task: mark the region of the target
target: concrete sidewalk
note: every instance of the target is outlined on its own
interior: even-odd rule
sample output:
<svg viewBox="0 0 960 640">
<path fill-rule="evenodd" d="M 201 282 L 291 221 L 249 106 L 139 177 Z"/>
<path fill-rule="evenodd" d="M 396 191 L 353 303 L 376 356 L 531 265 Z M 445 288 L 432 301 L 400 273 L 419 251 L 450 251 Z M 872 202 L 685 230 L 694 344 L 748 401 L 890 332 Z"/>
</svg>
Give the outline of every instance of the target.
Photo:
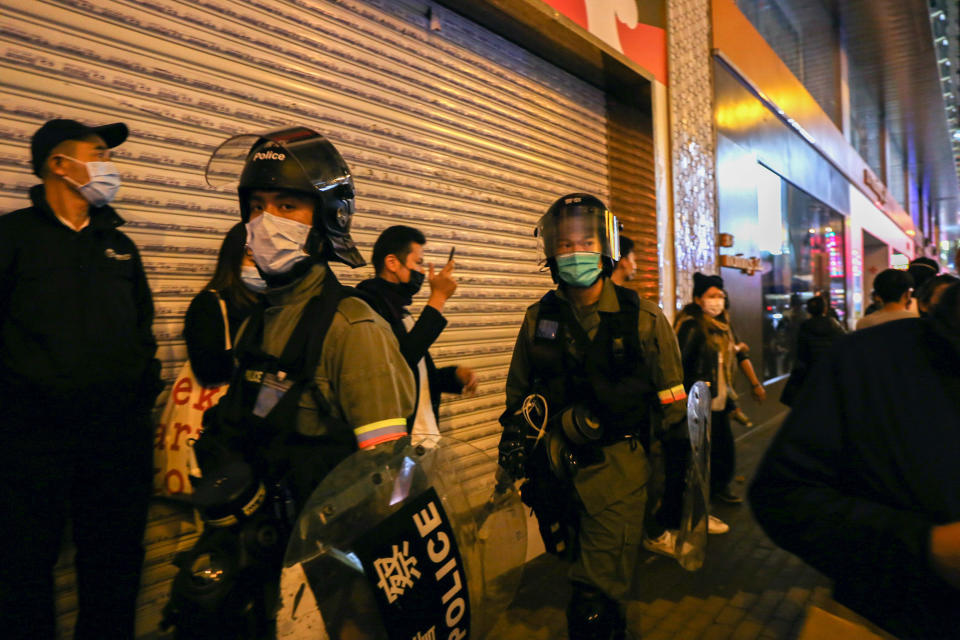
<svg viewBox="0 0 960 640">
<path fill-rule="evenodd" d="M 699 571 L 692 573 L 683 570 L 674 560 L 645 552 L 635 580 L 635 592 L 627 611 L 630 629 L 646 640 L 711 640 L 794 639 L 802 626 L 808 604 L 821 604 L 829 598 L 829 581 L 795 557 L 774 546 L 755 523 L 747 505 L 732 506 L 720 503 L 712 508 L 715 514 L 730 524 L 731 532 L 720 536 L 710 536 L 706 562 Z M 551 556 L 540 556 L 526 565 L 522 584 L 513 604 L 488 637 L 500 640 L 535 640 L 567 638 L 564 610 L 570 594 L 565 565 Z M 748 431 L 738 425 L 734 428 L 737 445 L 737 473 L 745 482 L 735 484 L 736 491 L 745 495 L 746 486 L 783 417 Z"/>
</svg>

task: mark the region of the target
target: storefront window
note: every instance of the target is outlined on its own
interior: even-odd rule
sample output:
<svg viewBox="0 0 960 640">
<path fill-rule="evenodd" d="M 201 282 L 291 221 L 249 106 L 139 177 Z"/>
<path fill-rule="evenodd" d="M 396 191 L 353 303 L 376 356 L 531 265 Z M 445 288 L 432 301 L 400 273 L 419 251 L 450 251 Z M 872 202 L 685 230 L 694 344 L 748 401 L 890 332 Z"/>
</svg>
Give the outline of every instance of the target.
<svg viewBox="0 0 960 640">
<path fill-rule="evenodd" d="M 789 373 L 792 367 L 799 324 L 807 317 L 805 302 L 815 295 L 824 295 L 840 323 L 846 325 L 845 257 L 843 216 L 766 169 L 761 169 L 758 190 L 759 218 L 761 233 L 760 257 L 763 263 L 763 310 L 764 378 L 768 380 Z"/>
</svg>

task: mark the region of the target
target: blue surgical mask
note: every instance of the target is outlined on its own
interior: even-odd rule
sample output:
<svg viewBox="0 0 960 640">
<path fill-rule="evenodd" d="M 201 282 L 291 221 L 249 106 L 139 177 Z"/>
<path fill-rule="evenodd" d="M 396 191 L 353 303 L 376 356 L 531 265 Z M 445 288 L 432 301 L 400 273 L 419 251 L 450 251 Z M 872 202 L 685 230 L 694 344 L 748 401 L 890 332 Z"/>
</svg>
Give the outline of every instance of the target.
<svg viewBox="0 0 960 640">
<path fill-rule="evenodd" d="M 571 286 L 585 288 L 594 284 L 601 275 L 600 258 L 600 252 L 576 252 L 559 256 L 556 259 L 559 277 L 562 281 Z"/>
<path fill-rule="evenodd" d="M 250 265 L 245 265 L 241 267 L 241 279 L 246 288 L 256 293 L 263 293 L 268 287 L 267 283 L 262 278 L 256 266 Z"/>
<path fill-rule="evenodd" d="M 89 175 L 89 181 L 85 184 L 81 185 L 67 176 L 63 176 L 64 180 L 71 184 L 92 206 L 97 207 L 103 206 L 113 201 L 121 184 L 119 172 L 113 162 L 84 162 L 63 154 L 59 154 L 63 157 L 85 166 Z"/>
<path fill-rule="evenodd" d="M 280 275 L 288 272 L 297 264 L 311 257 L 303 250 L 312 226 L 264 212 L 246 224 L 247 234 L 247 243 L 252 252 L 254 260 L 261 270 L 268 275 Z"/>
</svg>

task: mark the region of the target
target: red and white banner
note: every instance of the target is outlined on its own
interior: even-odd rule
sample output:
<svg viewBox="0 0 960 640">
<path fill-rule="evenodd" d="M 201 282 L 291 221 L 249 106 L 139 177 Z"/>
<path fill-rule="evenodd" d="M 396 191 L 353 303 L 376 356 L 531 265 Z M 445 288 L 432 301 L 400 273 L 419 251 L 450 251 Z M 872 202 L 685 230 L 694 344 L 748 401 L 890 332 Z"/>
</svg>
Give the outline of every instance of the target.
<svg viewBox="0 0 960 640">
<path fill-rule="evenodd" d="M 543 0 L 547 4 L 639 65 L 653 74 L 658 82 L 667 85 L 667 68 L 665 4 L 662 0 Z"/>
</svg>

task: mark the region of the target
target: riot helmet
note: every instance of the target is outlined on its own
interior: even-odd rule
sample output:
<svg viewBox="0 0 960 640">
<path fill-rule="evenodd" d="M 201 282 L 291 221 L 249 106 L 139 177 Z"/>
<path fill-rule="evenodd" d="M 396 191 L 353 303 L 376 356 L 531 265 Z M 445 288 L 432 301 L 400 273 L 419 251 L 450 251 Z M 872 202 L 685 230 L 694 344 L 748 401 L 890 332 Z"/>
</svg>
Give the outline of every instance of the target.
<svg viewBox="0 0 960 640">
<path fill-rule="evenodd" d="M 609 276 L 620 257 L 619 244 L 619 225 L 617 219 L 597 197 L 584 193 L 573 193 L 564 196 L 555 201 L 537 223 L 534 235 L 540 240 L 541 249 L 554 281 L 561 281 L 557 257 L 575 254 L 600 254 L 603 276 Z M 576 286 L 588 286 L 593 283 L 576 283 L 563 279 L 567 283 Z"/>
<path fill-rule="evenodd" d="M 212 187 L 237 182 L 242 221 L 246 223 L 250 218 L 249 198 L 252 190 L 291 191 L 311 195 L 315 202 L 312 228 L 303 250 L 317 261 L 337 260 L 355 268 L 366 264 L 350 235 L 350 226 L 354 210 L 355 191 L 350 169 L 336 148 L 322 135 L 309 128 L 297 126 L 256 134 L 244 134 L 233 136 L 218 147 L 211 156 L 206 171 L 206 180 Z"/>
</svg>

